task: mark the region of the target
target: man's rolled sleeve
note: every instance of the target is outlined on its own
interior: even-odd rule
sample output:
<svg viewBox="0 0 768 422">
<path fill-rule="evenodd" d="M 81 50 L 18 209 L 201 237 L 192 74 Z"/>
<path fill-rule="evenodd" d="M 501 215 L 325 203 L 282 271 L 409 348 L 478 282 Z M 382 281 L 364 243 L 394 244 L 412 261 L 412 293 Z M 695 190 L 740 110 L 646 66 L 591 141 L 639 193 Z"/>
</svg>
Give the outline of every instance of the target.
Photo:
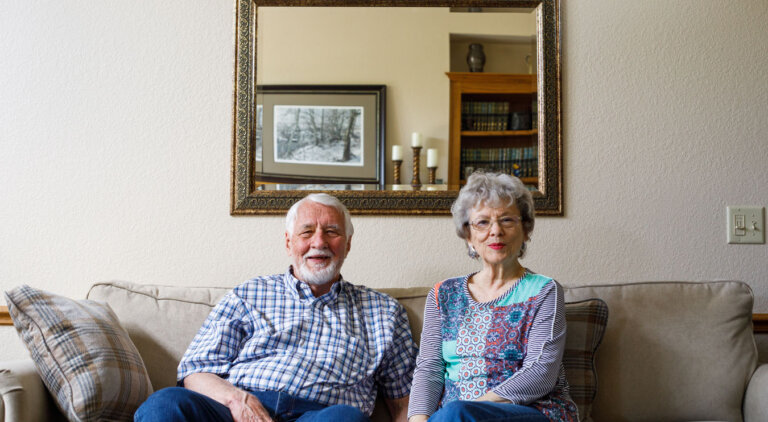
<svg viewBox="0 0 768 422">
<path fill-rule="evenodd" d="M 184 378 L 193 373 L 211 373 L 223 376 L 227 374 L 237 356 L 243 341 L 250 336 L 252 329 L 251 325 L 246 319 L 245 307 L 241 299 L 233 293 L 229 293 L 215 306 L 205 321 L 180 361 L 177 372 L 177 380 L 181 384 Z"/>
<path fill-rule="evenodd" d="M 409 395 L 416 357 L 419 350 L 413 341 L 409 321 L 404 307 L 396 302 L 397 307 L 394 311 L 393 337 L 392 346 L 386 354 L 379 368 L 376 380 L 386 398 L 396 399 Z"/>
</svg>

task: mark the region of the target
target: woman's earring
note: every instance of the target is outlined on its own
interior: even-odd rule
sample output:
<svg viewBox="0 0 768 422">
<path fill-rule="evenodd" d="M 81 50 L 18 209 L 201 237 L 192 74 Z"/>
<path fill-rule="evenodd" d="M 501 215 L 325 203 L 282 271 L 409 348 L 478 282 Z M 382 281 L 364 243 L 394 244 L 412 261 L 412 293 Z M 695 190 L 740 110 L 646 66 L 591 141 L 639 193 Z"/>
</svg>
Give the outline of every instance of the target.
<svg viewBox="0 0 768 422">
<path fill-rule="evenodd" d="M 468 254 L 470 258 L 475 259 L 479 258 L 479 254 L 477 252 L 471 244 L 468 244 Z"/>
</svg>

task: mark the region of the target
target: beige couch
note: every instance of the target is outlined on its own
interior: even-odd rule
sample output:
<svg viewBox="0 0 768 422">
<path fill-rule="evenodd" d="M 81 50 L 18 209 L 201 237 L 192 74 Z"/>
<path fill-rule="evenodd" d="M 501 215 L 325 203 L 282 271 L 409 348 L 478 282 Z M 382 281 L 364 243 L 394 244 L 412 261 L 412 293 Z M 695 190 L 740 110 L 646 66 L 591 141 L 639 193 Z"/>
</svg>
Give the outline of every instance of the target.
<svg viewBox="0 0 768 422">
<path fill-rule="evenodd" d="M 751 323 L 753 296 L 748 286 L 740 282 L 665 282 L 573 287 L 565 289 L 566 301 L 570 302 L 593 298 L 603 298 L 610 310 L 607 329 L 596 359 L 599 388 L 591 413 L 593 420 L 600 422 L 641 421 L 736 421 L 761 422 L 768 421 L 768 365 L 757 367 L 757 354 Z M 174 385 L 176 364 L 211 308 L 227 290 L 223 288 L 195 288 L 143 285 L 122 282 L 96 283 L 89 292 L 88 298 L 109 303 L 130 335 L 142 356 L 155 389 Z M 32 360 L 0 362 L 0 421 L 50 421 L 62 419 L 35 370 Z M 401 301 L 407 309 L 416 340 L 420 333 L 426 288 L 383 290 Z M 388 416 L 379 403 L 373 420 L 386 420 Z"/>
</svg>

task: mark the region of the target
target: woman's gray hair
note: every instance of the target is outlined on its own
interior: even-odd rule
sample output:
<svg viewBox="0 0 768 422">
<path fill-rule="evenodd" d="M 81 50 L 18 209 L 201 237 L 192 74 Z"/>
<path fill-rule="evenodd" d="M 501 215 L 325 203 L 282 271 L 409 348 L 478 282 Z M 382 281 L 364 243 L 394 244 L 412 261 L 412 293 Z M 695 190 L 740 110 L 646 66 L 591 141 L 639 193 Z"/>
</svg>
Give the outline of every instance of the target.
<svg viewBox="0 0 768 422">
<path fill-rule="evenodd" d="M 310 201 L 334 208 L 340 212 L 344 217 L 346 239 L 348 239 L 352 237 L 354 230 L 351 219 L 351 215 L 345 205 L 339 201 L 336 197 L 323 193 L 313 193 L 315 194 L 310 194 L 293 204 L 287 213 L 286 218 L 286 232 L 292 235 L 295 221 L 299 207 L 306 201 Z"/>
<path fill-rule="evenodd" d="M 534 226 L 534 205 L 532 195 L 519 178 L 501 173 L 495 173 L 475 172 L 468 178 L 465 186 L 461 189 L 457 198 L 451 208 L 457 235 L 464 240 L 470 239 L 470 228 L 469 215 L 472 210 L 480 205 L 491 206 L 507 207 L 515 205 L 521 214 L 524 233 L 528 236 L 532 233 Z M 471 247 L 469 253 L 471 257 L 476 258 L 477 254 Z M 525 242 L 521 249 L 520 257 L 525 252 Z"/>
</svg>

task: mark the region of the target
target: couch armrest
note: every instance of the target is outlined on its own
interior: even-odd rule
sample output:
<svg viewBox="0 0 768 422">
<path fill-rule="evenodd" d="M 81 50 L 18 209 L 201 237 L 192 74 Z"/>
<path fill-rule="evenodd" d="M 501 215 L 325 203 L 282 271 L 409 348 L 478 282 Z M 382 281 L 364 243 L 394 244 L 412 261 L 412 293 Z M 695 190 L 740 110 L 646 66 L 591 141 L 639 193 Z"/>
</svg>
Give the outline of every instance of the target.
<svg viewBox="0 0 768 422">
<path fill-rule="evenodd" d="M 766 395 L 768 395 L 768 364 L 762 364 L 756 369 L 751 378 L 748 385 L 744 400 L 744 418 L 745 422 L 751 422 L 768 421 L 768 401 L 765 400 Z"/>
<path fill-rule="evenodd" d="M 26 360 L 0 362 L 0 422 L 26 421 L 37 422 L 65 420 L 63 416 L 56 407 L 46 388 L 37 372 L 34 363 L 30 358 Z"/>
</svg>

